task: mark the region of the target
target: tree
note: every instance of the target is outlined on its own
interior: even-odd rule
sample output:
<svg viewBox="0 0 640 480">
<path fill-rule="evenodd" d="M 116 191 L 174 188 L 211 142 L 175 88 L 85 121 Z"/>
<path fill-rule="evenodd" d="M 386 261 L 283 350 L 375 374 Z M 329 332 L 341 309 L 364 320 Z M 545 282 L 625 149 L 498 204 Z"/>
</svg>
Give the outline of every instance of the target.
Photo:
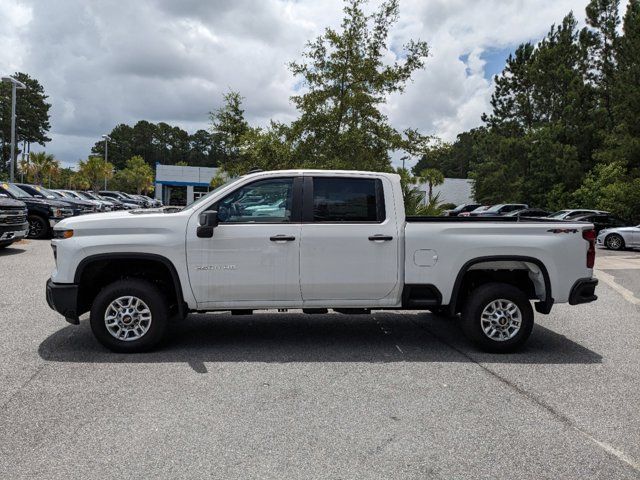
<svg viewBox="0 0 640 480">
<path fill-rule="evenodd" d="M 591 63 L 590 78 L 595 84 L 601 100 L 601 108 L 605 111 L 607 118 L 607 129 L 611 130 L 615 124 L 613 102 L 613 88 L 616 65 L 616 59 L 618 36 L 617 30 L 620 23 L 619 10 L 619 0 L 591 0 L 586 8 L 586 22 L 591 29 L 590 34 L 589 50 L 591 55 Z"/>
<path fill-rule="evenodd" d="M 316 167 L 370 170 L 390 170 L 389 151 L 402 148 L 402 137 L 390 124 L 380 108 L 389 94 L 403 91 L 405 84 L 416 70 L 423 68 L 428 52 L 427 43 L 420 41 L 409 41 L 398 55 L 404 61 L 387 64 L 385 58 L 389 52 L 387 44 L 390 28 L 397 22 L 399 13 L 398 0 L 384 1 L 375 13 L 367 16 L 363 10 L 364 0 L 348 0 L 344 9 L 344 16 L 340 31 L 329 28 L 314 41 L 308 43 L 303 62 L 291 62 L 290 67 L 293 74 L 302 78 L 307 91 L 291 98 L 300 112 L 300 117 L 292 123 L 291 132 L 297 163 Z"/>
<path fill-rule="evenodd" d="M 113 177 L 114 167 L 110 162 L 106 162 L 102 157 L 95 156 L 91 156 L 85 161 L 80 161 L 79 164 L 78 171 L 79 175 L 87 181 L 93 191 L 98 191 L 102 189 L 103 183 L 109 180 Z"/>
<path fill-rule="evenodd" d="M 132 191 L 138 194 L 149 191 L 153 186 L 154 173 L 152 168 L 147 164 L 141 156 L 132 156 L 127 162 L 125 168 L 116 174 L 119 182 L 126 185 L 125 190 Z"/>
<path fill-rule="evenodd" d="M 415 178 L 416 183 L 426 183 L 428 186 L 428 200 L 430 204 L 434 198 L 433 193 L 433 187 L 440 185 L 444 183 L 445 178 L 441 171 L 437 169 L 433 168 L 426 168 L 420 172 L 419 176 Z"/>
<path fill-rule="evenodd" d="M 33 183 L 41 185 L 47 181 L 47 185 L 50 186 L 52 178 L 56 176 L 60 169 L 60 165 L 53 155 L 45 152 L 30 153 L 29 162 L 26 166 L 26 171 Z"/>
<path fill-rule="evenodd" d="M 243 166 L 240 165 L 241 161 L 241 155 L 242 137 L 248 132 L 250 128 L 244 117 L 244 111 L 242 107 L 242 103 L 244 99 L 238 92 L 230 91 L 224 95 L 223 106 L 216 110 L 210 113 L 211 129 L 213 136 L 220 144 L 223 155 L 221 161 L 221 165 L 226 171 L 235 175 L 243 172 Z"/>
<path fill-rule="evenodd" d="M 17 147 L 16 154 L 20 151 L 19 145 L 23 145 L 22 149 L 30 150 L 30 144 L 35 143 L 43 146 L 51 140 L 47 135 L 50 129 L 49 116 L 49 110 L 52 105 L 46 101 L 48 97 L 45 93 L 43 87 L 37 80 L 22 72 L 15 72 L 13 77 L 25 84 L 27 88 L 18 90 L 16 97 L 16 143 Z M 10 156 L 11 122 L 11 97 L 12 86 L 7 82 L 0 82 L 0 140 L 2 148 L 2 160 L 5 165 L 9 160 Z"/>
</svg>

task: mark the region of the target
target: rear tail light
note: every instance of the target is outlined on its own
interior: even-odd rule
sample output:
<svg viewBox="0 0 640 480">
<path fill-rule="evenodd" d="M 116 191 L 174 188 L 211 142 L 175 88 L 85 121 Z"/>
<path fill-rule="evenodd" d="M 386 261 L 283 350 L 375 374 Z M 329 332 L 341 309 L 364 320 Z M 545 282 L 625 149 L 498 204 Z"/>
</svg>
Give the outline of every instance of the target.
<svg viewBox="0 0 640 480">
<path fill-rule="evenodd" d="M 582 235 L 585 240 L 589 242 L 589 246 L 587 252 L 586 260 L 586 264 L 587 268 L 592 268 L 594 267 L 596 251 L 595 249 L 596 231 L 592 229 L 590 230 L 583 230 Z"/>
</svg>

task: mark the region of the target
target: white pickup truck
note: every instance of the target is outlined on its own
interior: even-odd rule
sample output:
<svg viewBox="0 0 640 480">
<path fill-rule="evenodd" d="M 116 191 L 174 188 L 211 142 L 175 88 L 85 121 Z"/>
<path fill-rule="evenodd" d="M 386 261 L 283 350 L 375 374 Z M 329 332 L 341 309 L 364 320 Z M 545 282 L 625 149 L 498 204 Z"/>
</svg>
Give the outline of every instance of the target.
<svg viewBox="0 0 640 480">
<path fill-rule="evenodd" d="M 169 320 L 185 318 L 189 312 L 229 311 L 233 314 L 249 314 L 258 309 L 301 309 L 306 313 L 324 313 L 329 309 L 342 313 L 368 313 L 374 310 L 426 310 L 451 316 L 461 313 L 463 332 L 483 349 L 500 352 L 511 351 L 525 343 L 533 328 L 532 300 L 538 312 L 548 314 L 554 303 L 576 304 L 594 301 L 597 280 L 592 277 L 595 235 L 592 224 L 511 217 L 405 217 L 400 179 L 396 174 L 346 171 L 294 170 L 251 173 L 229 182 L 181 210 L 148 210 L 113 212 L 66 219 L 56 225 L 52 245 L 57 265 L 46 287 L 47 303 L 71 323 L 78 324 L 80 315 L 90 311 L 90 325 L 99 342 L 117 352 L 134 352 L 152 349 L 161 340 Z"/>
</svg>

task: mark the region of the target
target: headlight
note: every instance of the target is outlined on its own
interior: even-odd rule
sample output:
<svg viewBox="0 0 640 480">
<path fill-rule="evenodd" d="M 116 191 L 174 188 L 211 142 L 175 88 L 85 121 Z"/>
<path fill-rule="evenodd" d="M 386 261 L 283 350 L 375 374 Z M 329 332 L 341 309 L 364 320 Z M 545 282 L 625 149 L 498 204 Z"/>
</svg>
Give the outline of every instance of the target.
<svg viewBox="0 0 640 480">
<path fill-rule="evenodd" d="M 74 233 L 74 230 L 70 229 L 62 230 L 55 230 L 54 228 L 53 237 L 55 239 L 67 239 L 72 237 Z"/>
<path fill-rule="evenodd" d="M 57 218 L 62 217 L 62 211 L 60 208 L 50 207 L 51 213 L 54 218 Z"/>
</svg>

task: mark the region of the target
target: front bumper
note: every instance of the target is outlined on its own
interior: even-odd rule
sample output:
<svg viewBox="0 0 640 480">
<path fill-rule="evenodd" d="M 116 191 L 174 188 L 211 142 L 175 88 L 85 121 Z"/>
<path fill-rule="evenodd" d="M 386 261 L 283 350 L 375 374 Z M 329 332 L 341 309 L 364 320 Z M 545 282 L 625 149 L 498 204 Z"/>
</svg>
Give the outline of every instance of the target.
<svg viewBox="0 0 640 480">
<path fill-rule="evenodd" d="M 46 284 L 46 299 L 50 308 L 63 315 L 68 322 L 74 324 L 79 324 L 79 316 L 77 312 L 78 286 L 74 284 L 56 284 L 49 278 Z"/>
<path fill-rule="evenodd" d="M 17 241 L 25 238 L 28 232 L 28 223 L 23 224 L 6 226 L 0 227 L 0 242 L 13 241 Z"/>
<path fill-rule="evenodd" d="M 572 287 L 569 299 L 569 304 L 574 305 L 596 301 L 598 297 L 594 294 L 595 288 L 598 284 L 598 280 L 594 278 L 583 278 L 577 280 Z"/>
</svg>

